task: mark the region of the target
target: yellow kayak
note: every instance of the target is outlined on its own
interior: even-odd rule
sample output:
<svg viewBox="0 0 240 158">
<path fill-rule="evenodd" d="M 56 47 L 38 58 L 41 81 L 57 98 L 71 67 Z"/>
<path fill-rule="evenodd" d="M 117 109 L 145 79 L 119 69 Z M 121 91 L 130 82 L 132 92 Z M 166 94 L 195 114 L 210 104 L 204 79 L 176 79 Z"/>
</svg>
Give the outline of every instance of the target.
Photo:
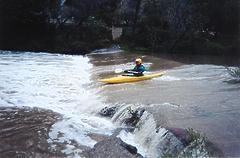
<svg viewBox="0 0 240 158">
<path fill-rule="evenodd" d="M 109 78 L 103 79 L 98 80 L 98 81 L 110 84 L 122 83 L 131 82 L 135 82 L 145 80 L 151 79 L 155 77 L 159 77 L 163 75 L 164 73 L 165 72 L 162 72 L 158 73 L 146 74 L 142 76 L 132 76 L 126 75 Z"/>
</svg>

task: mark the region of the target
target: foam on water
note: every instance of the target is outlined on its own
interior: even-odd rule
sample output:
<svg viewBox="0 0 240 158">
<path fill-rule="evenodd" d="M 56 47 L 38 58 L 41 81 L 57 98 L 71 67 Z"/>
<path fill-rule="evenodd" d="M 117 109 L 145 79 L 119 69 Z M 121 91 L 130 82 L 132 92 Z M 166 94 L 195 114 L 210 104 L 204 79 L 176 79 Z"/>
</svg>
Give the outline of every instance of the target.
<svg viewBox="0 0 240 158">
<path fill-rule="evenodd" d="M 111 54 L 123 52 L 123 50 L 121 50 L 119 46 L 113 46 L 112 48 L 108 48 L 98 49 L 91 52 L 90 54 Z"/>
<path fill-rule="evenodd" d="M 118 137 L 120 137 L 123 141 L 136 147 L 137 148 L 139 153 L 145 157 L 149 158 L 158 157 L 163 155 L 166 153 L 173 153 L 176 149 L 180 150 L 184 148 L 184 147 L 180 141 L 171 133 L 166 129 L 161 127 L 157 127 L 156 123 L 152 115 L 146 111 L 145 111 L 141 117 L 135 128 L 133 132 L 131 133 L 124 131 L 124 130 L 119 133 Z M 113 120 L 119 124 L 129 117 L 129 109 L 131 106 L 131 110 L 135 110 L 143 107 L 140 105 L 122 105 L 122 106 L 118 112 L 114 115 Z"/>
<path fill-rule="evenodd" d="M 89 147 L 93 147 L 96 141 L 91 139 L 87 134 L 91 133 L 111 135 L 116 126 L 122 125 L 118 122 L 129 116 L 126 108 L 131 107 L 141 108 L 141 105 L 122 105 L 110 121 L 95 115 L 102 107 L 106 106 L 104 97 L 99 95 L 99 88 L 92 86 L 91 76 L 93 66 L 89 61 L 89 57 L 79 56 L 63 55 L 43 53 L 35 53 L 27 52 L 28 53 L 9 52 L 5 51 L 0 54 L 0 106 L 23 106 L 38 107 L 52 110 L 63 115 L 63 120 L 54 124 L 51 129 L 49 143 L 61 142 L 67 143 L 67 148 L 62 150 L 68 155 L 73 155 L 77 157 L 81 150 L 75 147 L 71 140 L 75 140 L 80 145 Z M 165 146 L 169 144 L 168 138 L 171 144 L 167 148 L 168 151 L 172 151 L 177 147 L 181 148 L 181 143 L 164 128 L 157 127 L 154 118 L 147 113 L 144 113 L 139 123 L 141 127 L 132 133 L 122 131 L 118 136 L 123 140 L 137 147 L 139 153 L 147 157 L 156 157 L 162 154 Z M 169 84 L 172 81 L 180 81 L 184 80 L 188 81 L 195 80 L 202 82 L 208 80 L 221 81 L 226 78 L 227 72 L 223 66 L 205 65 L 186 65 L 171 70 L 167 70 L 166 74 L 161 77 L 153 79 L 152 82 L 157 82 L 168 81 Z M 132 64 L 128 63 L 125 65 L 116 65 L 115 68 L 132 68 Z M 166 103 L 161 104 L 164 106 L 179 107 L 178 104 Z M 114 64 L 106 70 L 113 71 Z M 151 81 L 147 81 L 145 85 L 149 87 Z M 122 92 L 120 88 L 116 88 L 114 92 L 118 91 Z M 152 63 L 145 63 L 149 68 Z M 94 73 L 105 71 L 101 69 Z M 136 86 L 133 88 L 142 88 Z M 129 86 L 125 89 L 128 90 Z"/>
<path fill-rule="evenodd" d="M 85 110 L 94 109 L 101 103 L 101 99 L 96 95 L 94 89 L 88 89 L 87 86 L 90 82 L 90 74 L 89 72 L 92 67 L 87 57 L 79 56 L 55 55 L 43 53 L 33 54 L 35 53 L 27 53 L 17 54 L 11 53 L 5 54 L 1 54 L 1 62 L 0 60 L 1 69 L 0 80 L 2 84 L 1 96 L 1 105 L 9 106 L 13 105 L 18 106 L 33 106 L 51 109 L 57 112 L 62 113 L 68 112 L 74 113 Z M 6 61 L 9 65 L 3 65 Z"/>
<path fill-rule="evenodd" d="M 63 120 L 54 124 L 52 130 L 49 135 L 50 135 L 50 138 L 49 143 L 59 142 L 63 143 L 64 142 L 68 142 L 69 146 L 71 144 L 71 140 L 75 140 L 76 141 L 81 145 L 85 146 L 92 147 L 96 144 L 96 141 L 92 140 L 91 138 L 86 135 L 90 133 L 94 133 L 99 134 L 111 135 L 114 128 L 114 127 L 111 122 L 105 119 L 97 117 L 87 115 L 83 114 L 79 114 L 81 115 L 65 116 Z M 61 136 L 59 136 L 59 133 L 64 134 Z"/>
<path fill-rule="evenodd" d="M 91 132 L 96 133 L 110 135 L 114 127 L 110 121 L 93 115 L 97 111 L 104 106 L 103 99 L 96 94 L 97 90 L 93 88 L 88 88 L 88 86 L 91 82 L 91 76 L 90 71 L 92 67 L 87 57 L 81 56 L 62 55 L 43 53 L 30 53 L 32 52 L 21 53 L 7 52 L 5 51 L 0 53 L 0 80 L 1 84 L 0 93 L 0 106 L 21 106 L 38 107 L 52 110 L 63 115 L 63 120 L 54 124 L 50 133 L 50 138 L 49 142 L 67 142 L 71 147 L 70 140 L 76 140 L 80 145 L 92 147 L 96 142 L 88 137 L 87 134 Z M 72 147 L 65 151 L 68 152 L 75 152 Z"/>
<path fill-rule="evenodd" d="M 124 131 L 121 131 L 117 137 L 121 138 L 123 141 L 136 147 L 139 154 L 140 154 L 144 157 L 148 156 L 145 154 L 147 153 L 146 149 L 144 149 L 141 145 L 136 143 L 137 141 L 135 135 L 132 133 L 127 132 L 123 130 Z"/>
<path fill-rule="evenodd" d="M 170 70 L 166 70 L 166 72 L 164 76 L 158 78 L 154 78 L 154 80 L 159 81 L 186 81 L 201 80 L 201 81 L 205 80 L 209 80 L 213 79 L 218 80 L 224 79 L 226 78 L 228 74 L 223 66 L 205 65 L 184 65 Z"/>
<path fill-rule="evenodd" d="M 154 78 L 154 80 L 163 81 L 182 81 L 183 80 L 187 81 L 190 80 L 188 81 L 193 80 L 200 80 L 209 79 L 206 77 L 191 77 L 187 78 L 186 76 L 186 78 L 184 77 L 180 78 L 182 77 L 177 77 L 173 76 L 163 75 L 162 77 L 158 78 Z"/>
</svg>

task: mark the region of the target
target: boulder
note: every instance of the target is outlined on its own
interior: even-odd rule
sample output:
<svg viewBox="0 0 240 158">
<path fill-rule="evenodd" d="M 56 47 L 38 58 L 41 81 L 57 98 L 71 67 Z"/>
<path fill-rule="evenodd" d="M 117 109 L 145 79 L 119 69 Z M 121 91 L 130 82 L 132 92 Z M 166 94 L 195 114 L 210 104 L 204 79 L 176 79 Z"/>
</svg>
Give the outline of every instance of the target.
<svg viewBox="0 0 240 158">
<path fill-rule="evenodd" d="M 169 127 L 165 129 L 169 130 L 171 133 L 172 133 L 182 142 L 184 146 L 187 146 L 191 141 L 191 139 L 186 129 L 179 128 Z"/>
<path fill-rule="evenodd" d="M 130 110 L 129 109 L 130 117 L 125 119 L 124 122 L 126 125 L 130 126 L 135 127 L 136 125 L 139 121 L 141 117 L 145 111 L 145 109 L 140 109 L 133 111 L 134 110 Z"/>
<path fill-rule="evenodd" d="M 83 156 L 87 158 L 142 158 L 142 156 L 141 155 L 137 153 L 137 148 L 124 142 L 119 138 L 115 137 L 110 137 L 108 138 L 103 140 L 94 145 L 95 146 L 91 149 L 87 151 L 83 152 Z"/>
<path fill-rule="evenodd" d="M 114 117 L 112 116 L 116 113 L 117 107 L 105 107 L 102 109 L 101 110 L 99 113 L 101 116 L 108 117 Z"/>
</svg>

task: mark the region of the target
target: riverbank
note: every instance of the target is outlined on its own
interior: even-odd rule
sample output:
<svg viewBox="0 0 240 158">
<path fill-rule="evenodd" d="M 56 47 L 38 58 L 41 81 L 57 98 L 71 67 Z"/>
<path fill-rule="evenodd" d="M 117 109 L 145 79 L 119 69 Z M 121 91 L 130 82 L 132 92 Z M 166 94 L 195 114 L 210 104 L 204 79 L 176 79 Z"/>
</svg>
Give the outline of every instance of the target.
<svg viewBox="0 0 240 158">
<path fill-rule="evenodd" d="M 180 43 L 177 48 L 173 51 L 169 49 L 170 43 L 168 43 L 169 46 L 161 46 L 157 49 L 153 49 L 145 47 L 134 46 L 130 43 L 126 43 L 123 39 L 121 42 L 115 42 L 111 40 L 111 38 L 98 39 L 97 41 L 92 42 L 81 40 L 75 39 L 68 35 L 68 40 L 64 34 L 59 35 L 55 37 L 48 36 L 41 38 L 33 38 L 22 40 L 26 37 L 13 37 L 10 41 L 6 40 L 0 44 L 0 49 L 10 51 L 22 51 L 41 52 L 45 52 L 62 54 L 79 55 L 83 55 L 88 54 L 95 50 L 109 48 L 119 45 L 122 50 L 130 52 L 135 52 L 147 54 L 164 55 L 188 55 L 198 57 L 202 55 L 205 56 L 209 55 L 216 56 L 221 56 L 228 57 L 235 56 L 240 57 L 239 39 L 234 40 L 230 39 L 225 44 L 218 42 L 213 42 L 207 41 L 204 43 L 188 43 L 188 45 L 184 45 L 187 43 L 182 44 Z"/>
</svg>

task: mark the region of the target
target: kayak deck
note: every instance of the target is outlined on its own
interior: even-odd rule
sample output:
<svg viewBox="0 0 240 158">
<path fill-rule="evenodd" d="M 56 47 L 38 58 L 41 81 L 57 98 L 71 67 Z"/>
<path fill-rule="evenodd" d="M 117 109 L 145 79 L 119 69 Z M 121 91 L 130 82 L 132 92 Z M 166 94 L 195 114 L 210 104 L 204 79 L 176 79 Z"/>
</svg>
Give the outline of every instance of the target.
<svg viewBox="0 0 240 158">
<path fill-rule="evenodd" d="M 114 77 L 103 79 L 98 80 L 98 81 L 111 84 L 122 83 L 131 82 L 135 82 L 145 80 L 151 79 L 155 77 L 159 77 L 163 75 L 165 73 L 163 72 L 159 72 L 161 73 L 156 73 L 148 74 L 141 76 L 135 76 L 125 75 Z"/>
</svg>

